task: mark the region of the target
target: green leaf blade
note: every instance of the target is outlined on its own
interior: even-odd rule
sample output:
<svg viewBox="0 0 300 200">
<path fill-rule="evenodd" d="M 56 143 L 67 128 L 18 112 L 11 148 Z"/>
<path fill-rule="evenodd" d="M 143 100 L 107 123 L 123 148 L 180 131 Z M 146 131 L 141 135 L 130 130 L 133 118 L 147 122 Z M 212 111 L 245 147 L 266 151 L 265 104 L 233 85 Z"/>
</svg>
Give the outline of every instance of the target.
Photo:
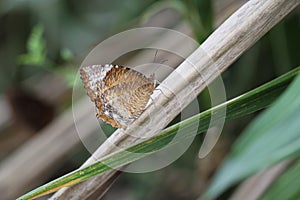
<svg viewBox="0 0 300 200">
<path fill-rule="evenodd" d="M 300 95 L 299 91 L 300 85 L 300 75 L 298 77 L 280 99 L 266 112 L 261 115 L 244 133 L 237 141 L 233 149 L 213 181 L 207 192 L 203 198 L 214 198 L 234 184 L 252 174 L 279 162 L 287 158 L 292 158 L 300 153 L 300 117 L 299 113 L 300 109 Z"/>
</svg>

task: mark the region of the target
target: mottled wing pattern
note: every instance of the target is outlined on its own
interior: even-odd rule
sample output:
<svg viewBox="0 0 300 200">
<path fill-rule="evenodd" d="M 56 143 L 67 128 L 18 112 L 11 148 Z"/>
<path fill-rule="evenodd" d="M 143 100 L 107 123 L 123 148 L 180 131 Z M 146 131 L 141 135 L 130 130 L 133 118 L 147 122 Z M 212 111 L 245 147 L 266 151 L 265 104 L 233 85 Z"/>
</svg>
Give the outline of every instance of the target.
<svg viewBox="0 0 300 200">
<path fill-rule="evenodd" d="M 100 118 L 115 127 L 124 128 L 141 114 L 144 110 L 154 89 L 154 78 L 148 78 L 142 74 L 132 69 L 114 65 L 94 65 L 81 68 L 81 76 L 88 95 L 95 103 L 98 110 L 97 113 L 97 118 Z"/>
<path fill-rule="evenodd" d="M 109 89 L 104 92 L 104 102 L 107 102 L 107 104 L 104 103 L 105 107 L 105 110 L 108 110 L 107 114 L 113 117 L 117 122 L 123 126 L 130 123 L 140 116 L 144 110 L 147 104 L 154 89 L 154 83 L 137 84 L 133 82 L 126 82 L 128 83 L 123 83 L 115 86 Z"/>
<path fill-rule="evenodd" d="M 103 81 L 105 84 L 103 91 L 104 91 L 117 85 L 123 84 L 126 83 L 133 83 L 137 85 L 145 84 L 149 82 L 149 81 L 154 83 L 154 79 L 152 78 L 148 78 L 139 72 L 136 71 L 132 69 L 120 66 L 115 65 L 111 70 L 107 72 L 105 77 L 103 80 Z"/>
<path fill-rule="evenodd" d="M 81 78 L 84 86 L 87 91 L 88 96 L 90 97 L 93 102 L 95 102 L 96 99 L 99 98 L 99 94 L 100 94 L 104 85 L 103 79 L 105 78 L 107 72 L 111 70 L 113 67 L 113 65 L 109 65 L 107 64 L 103 66 L 102 65 L 98 65 L 86 66 L 81 68 L 80 71 Z"/>
</svg>

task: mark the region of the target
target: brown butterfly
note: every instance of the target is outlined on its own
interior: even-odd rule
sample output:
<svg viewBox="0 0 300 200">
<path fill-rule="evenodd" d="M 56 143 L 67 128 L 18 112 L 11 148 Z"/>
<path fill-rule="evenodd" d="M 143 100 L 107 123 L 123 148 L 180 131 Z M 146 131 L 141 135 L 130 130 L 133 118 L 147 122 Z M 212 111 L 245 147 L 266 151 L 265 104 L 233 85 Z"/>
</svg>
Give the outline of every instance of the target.
<svg viewBox="0 0 300 200">
<path fill-rule="evenodd" d="M 126 127 L 142 114 L 155 88 L 154 76 L 147 77 L 141 73 L 129 68 L 121 66 L 109 64 L 105 65 L 95 65 L 82 67 L 80 70 L 81 78 L 88 95 L 95 104 L 97 109 L 97 113 L 96 117 L 99 118 L 117 128 L 124 128 Z"/>
</svg>

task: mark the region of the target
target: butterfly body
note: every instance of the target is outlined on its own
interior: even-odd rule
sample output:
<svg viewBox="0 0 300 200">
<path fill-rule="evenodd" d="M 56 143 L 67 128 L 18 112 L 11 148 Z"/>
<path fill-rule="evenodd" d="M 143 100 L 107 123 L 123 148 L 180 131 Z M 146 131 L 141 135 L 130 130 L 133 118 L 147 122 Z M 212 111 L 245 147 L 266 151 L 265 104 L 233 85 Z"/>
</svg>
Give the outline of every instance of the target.
<svg viewBox="0 0 300 200">
<path fill-rule="evenodd" d="M 83 83 L 88 95 L 95 104 L 97 109 L 97 117 L 117 128 L 124 128 L 131 123 L 142 114 L 154 90 L 155 86 L 154 77 L 147 77 L 141 73 L 129 68 L 116 65 L 107 64 L 105 65 L 95 65 L 82 67 L 80 72 Z"/>
</svg>

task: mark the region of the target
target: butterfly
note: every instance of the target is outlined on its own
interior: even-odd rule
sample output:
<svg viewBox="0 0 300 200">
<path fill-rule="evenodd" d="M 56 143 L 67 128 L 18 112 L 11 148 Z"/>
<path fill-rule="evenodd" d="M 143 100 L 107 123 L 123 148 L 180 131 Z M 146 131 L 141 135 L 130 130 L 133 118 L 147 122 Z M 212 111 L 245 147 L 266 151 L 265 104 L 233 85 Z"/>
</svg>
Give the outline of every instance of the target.
<svg viewBox="0 0 300 200">
<path fill-rule="evenodd" d="M 97 112 L 96 117 L 103 120 L 104 122 L 108 123 L 117 128 L 125 128 L 142 114 L 146 107 L 155 88 L 155 83 L 154 76 L 147 77 L 141 73 L 130 68 L 109 64 L 97 65 L 85 66 L 80 69 L 80 73 L 83 84 L 91 101 L 95 103 Z"/>
</svg>

